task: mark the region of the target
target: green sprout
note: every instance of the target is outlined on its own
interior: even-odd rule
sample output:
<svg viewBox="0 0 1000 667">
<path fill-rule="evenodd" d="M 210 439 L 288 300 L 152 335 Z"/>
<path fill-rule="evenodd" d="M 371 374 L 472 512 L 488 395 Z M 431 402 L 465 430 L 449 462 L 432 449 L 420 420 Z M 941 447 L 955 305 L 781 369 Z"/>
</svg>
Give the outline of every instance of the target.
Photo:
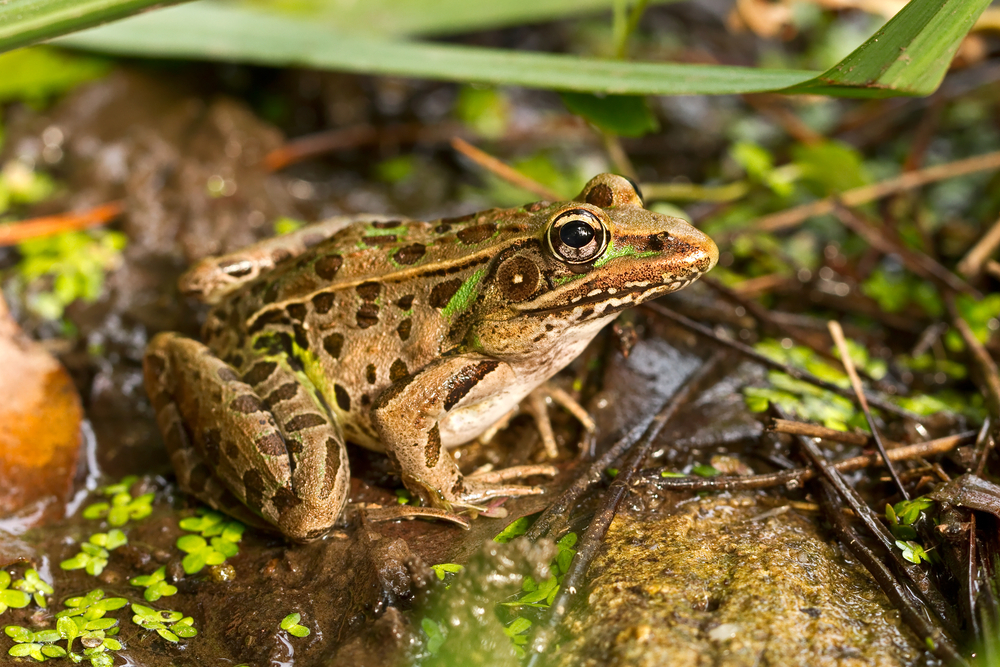
<svg viewBox="0 0 1000 667">
<path fill-rule="evenodd" d="M 63 604 L 68 608 L 56 613 L 56 619 L 66 617 L 80 617 L 85 621 L 94 621 L 103 618 L 107 612 L 119 609 L 127 605 L 128 601 L 124 598 L 114 597 L 105 599 L 103 590 L 95 589 L 83 596 L 68 598 Z"/>
<path fill-rule="evenodd" d="M 200 535 L 185 535 L 177 539 L 176 546 L 187 554 L 182 561 L 183 570 L 188 574 L 194 574 L 202 570 L 207 565 L 221 565 L 226 559 L 238 555 L 239 549 L 237 545 L 242 538 L 245 527 L 242 523 L 231 519 L 218 512 L 207 510 L 199 510 L 199 515 L 182 519 L 179 524 L 182 529 L 200 533 Z"/>
<path fill-rule="evenodd" d="M 189 638 L 197 635 L 197 631 L 193 626 L 193 618 L 184 616 L 181 612 L 170 610 L 158 610 L 142 605 L 132 604 L 132 610 L 134 614 L 132 619 L 135 624 L 148 630 L 153 630 L 168 642 L 176 643 L 182 638 Z"/>
<path fill-rule="evenodd" d="M 431 568 L 435 573 L 439 580 L 444 580 L 448 574 L 456 574 L 464 569 L 462 565 L 451 563 L 445 563 L 443 564 L 432 565 Z"/>
<path fill-rule="evenodd" d="M 131 579 L 130 583 L 135 586 L 145 587 L 144 596 L 145 600 L 149 602 L 154 602 L 164 596 L 171 596 L 177 593 L 177 588 L 165 582 L 165 566 L 158 569 L 150 575 L 140 576 Z"/>
<path fill-rule="evenodd" d="M 426 644 L 426 650 L 432 655 L 437 654 L 444 642 L 446 638 L 445 630 L 441 625 L 432 619 L 426 617 L 421 620 L 421 628 L 428 637 Z"/>
<path fill-rule="evenodd" d="M 67 653 L 62 647 L 53 645 L 61 638 L 58 632 L 51 630 L 44 630 L 33 632 L 21 626 L 6 626 L 4 632 L 16 643 L 8 650 L 8 654 L 14 657 L 30 657 L 37 661 L 42 662 L 50 658 L 66 657 Z"/>
<path fill-rule="evenodd" d="M 497 543 L 506 543 L 526 533 L 532 522 L 531 516 L 524 516 L 519 518 L 510 524 L 502 531 L 494 537 L 493 541 Z"/>
<path fill-rule="evenodd" d="M 0 614 L 10 608 L 21 608 L 26 607 L 32 598 L 25 592 L 21 590 L 12 590 L 8 588 L 11 583 L 11 576 L 5 570 L 0 570 Z"/>
<path fill-rule="evenodd" d="M 18 580 L 13 583 L 13 588 L 31 595 L 38 606 L 42 608 L 47 608 L 46 595 L 52 595 L 54 592 L 53 588 L 43 580 L 34 568 L 29 568 L 25 573 L 24 578 Z M 2 600 L 2 593 L 0 593 L 0 600 Z M 0 612 L 4 611 L 0 608 Z"/>
<path fill-rule="evenodd" d="M 924 511 L 933 506 L 933 501 L 925 497 L 919 497 L 910 501 L 902 501 L 893 506 L 887 504 L 885 514 L 891 533 L 899 540 L 907 541 L 916 538 L 917 534 L 916 530 L 913 526 L 923 515 Z"/>
<path fill-rule="evenodd" d="M 89 505 L 83 512 L 83 517 L 91 520 L 105 518 L 111 526 L 119 527 L 124 525 L 130 520 L 140 520 L 150 515 L 152 511 L 152 501 L 155 496 L 154 493 L 143 494 L 137 498 L 133 498 L 127 489 L 132 485 L 125 483 L 130 480 L 134 481 L 135 477 L 127 477 L 121 483 L 102 488 L 102 492 L 111 498 L 110 502 L 100 502 Z"/>
<path fill-rule="evenodd" d="M 930 556 L 922 546 L 918 542 L 910 541 L 896 540 L 895 545 L 901 549 L 903 558 L 908 561 L 915 564 L 919 564 L 923 561 L 930 562 Z"/>
<path fill-rule="evenodd" d="M 708 478 L 718 476 L 722 474 L 719 470 L 712 466 L 707 464 L 701 464 L 694 466 L 691 470 L 691 474 Z"/>
<path fill-rule="evenodd" d="M 309 628 L 299 624 L 302 615 L 298 613 L 291 613 L 284 618 L 280 624 L 280 628 L 288 632 L 294 636 L 302 638 L 312 634 Z"/>
<path fill-rule="evenodd" d="M 109 556 L 109 550 L 113 550 L 127 543 L 127 539 L 124 533 L 118 529 L 113 529 L 107 533 L 96 533 L 90 536 L 89 541 L 80 545 L 82 550 L 71 558 L 61 562 L 60 567 L 65 570 L 85 569 L 88 574 L 96 576 L 102 573 L 108 562 Z"/>
</svg>

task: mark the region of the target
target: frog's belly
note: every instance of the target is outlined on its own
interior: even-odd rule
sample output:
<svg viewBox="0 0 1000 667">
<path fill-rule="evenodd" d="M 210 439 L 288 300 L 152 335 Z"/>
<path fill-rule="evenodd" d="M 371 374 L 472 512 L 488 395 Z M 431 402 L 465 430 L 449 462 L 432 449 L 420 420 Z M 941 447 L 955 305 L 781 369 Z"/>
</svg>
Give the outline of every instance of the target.
<svg viewBox="0 0 1000 667">
<path fill-rule="evenodd" d="M 447 448 L 455 447 L 466 443 L 476 438 L 513 410 L 540 382 L 520 383 L 508 387 L 502 392 L 475 404 L 451 412 L 440 423 L 441 444 Z"/>
</svg>

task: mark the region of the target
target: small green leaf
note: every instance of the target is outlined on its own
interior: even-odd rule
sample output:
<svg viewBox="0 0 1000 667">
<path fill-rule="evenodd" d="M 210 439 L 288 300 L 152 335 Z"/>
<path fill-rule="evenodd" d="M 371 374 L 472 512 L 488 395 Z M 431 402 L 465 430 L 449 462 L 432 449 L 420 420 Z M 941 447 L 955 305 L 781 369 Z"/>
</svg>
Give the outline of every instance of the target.
<svg viewBox="0 0 1000 667">
<path fill-rule="evenodd" d="M 502 531 L 494 537 L 493 541 L 497 543 L 506 543 L 526 533 L 532 522 L 532 516 L 524 516 L 519 518 L 510 524 Z"/>
<path fill-rule="evenodd" d="M 562 92 L 560 97 L 569 111 L 587 120 L 602 130 L 619 136 L 630 137 L 639 137 L 658 130 L 660 126 L 656 116 L 652 114 L 645 97 L 629 95 L 606 95 L 602 96 L 586 93 Z"/>
</svg>

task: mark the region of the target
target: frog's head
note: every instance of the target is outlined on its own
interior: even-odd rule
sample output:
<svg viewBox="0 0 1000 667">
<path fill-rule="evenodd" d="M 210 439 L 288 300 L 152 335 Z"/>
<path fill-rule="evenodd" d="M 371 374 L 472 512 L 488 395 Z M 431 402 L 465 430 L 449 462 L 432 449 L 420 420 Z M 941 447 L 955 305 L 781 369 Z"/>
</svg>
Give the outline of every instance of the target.
<svg viewBox="0 0 1000 667">
<path fill-rule="evenodd" d="M 718 248 L 711 239 L 684 220 L 645 209 L 636 185 L 618 175 L 602 174 L 592 179 L 574 201 L 540 207 L 533 217 L 534 237 L 541 242 L 515 253 L 497 257 L 490 290 L 493 304 L 504 305 L 482 320 L 518 320 L 539 345 L 544 338 L 565 340 L 567 330 L 578 330 L 583 338 L 591 336 L 621 310 L 685 287 L 712 268 L 718 260 Z"/>
</svg>

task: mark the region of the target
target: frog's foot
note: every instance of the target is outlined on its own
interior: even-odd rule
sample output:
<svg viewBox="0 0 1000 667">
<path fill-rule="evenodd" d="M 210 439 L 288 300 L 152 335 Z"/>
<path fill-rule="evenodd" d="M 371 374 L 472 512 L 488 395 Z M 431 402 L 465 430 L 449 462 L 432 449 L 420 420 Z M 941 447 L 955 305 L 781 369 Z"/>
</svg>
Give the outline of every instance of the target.
<svg viewBox="0 0 1000 667">
<path fill-rule="evenodd" d="M 480 436 L 479 440 L 484 443 L 489 443 L 501 429 L 506 428 L 512 418 L 522 410 L 531 415 L 535 422 L 548 459 L 555 459 L 558 455 L 558 448 L 548 411 L 551 404 L 555 403 L 570 412 L 583 426 L 585 434 L 580 448 L 587 449 L 587 443 L 596 435 L 596 426 L 586 409 L 567 392 L 551 382 L 545 382 L 529 394 L 520 405 L 499 420 Z"/>
<path fill-rule="evenodd" d="M 466 509 L 479 513 L 487 511 L 487 501 L 498 498 L 516 497 L 542 494 L 546 491 L 543 487 L 517 484 L 506 484 L 510 480 L 519 479 L 536 475 L 554 477 L 558 472 L 557 467 L 549 465 L 526 465 L 475 473 L 463 477 L 458 485 L 453 489 L 454 497 L 445 497 L 445 503 L 454 511 Z"/>
</svg>

